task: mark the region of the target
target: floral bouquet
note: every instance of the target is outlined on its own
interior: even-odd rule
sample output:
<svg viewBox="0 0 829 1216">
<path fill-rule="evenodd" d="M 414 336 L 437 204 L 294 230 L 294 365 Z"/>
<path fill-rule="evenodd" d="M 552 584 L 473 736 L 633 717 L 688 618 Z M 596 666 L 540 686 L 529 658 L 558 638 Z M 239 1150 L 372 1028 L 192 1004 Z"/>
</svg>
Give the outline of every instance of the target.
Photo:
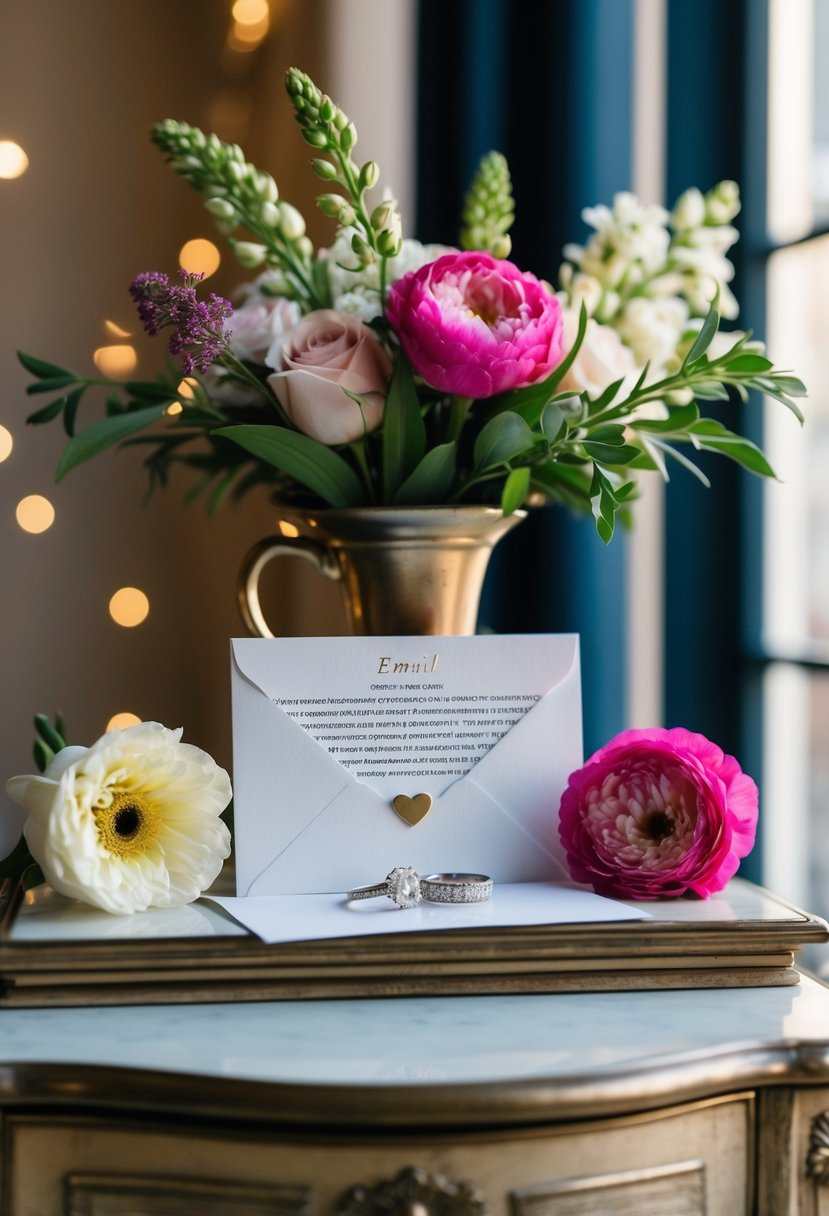
<svg viewBox="0 0 829 1216">
<path fill-rule="evenodd" d="M 28 420 L 40 424 L 61 415 L 69 437 L 56 476 L 118 442 L 144 444 L 151 485 L 166 483 L 171 466 L 185 463 L 199 475 L 194 491 L 207 490 L 210 507 L 262 485 L 280 502 L 341 507 L 486 503 L 511 513 L 526 502 L 559 501 L 594 517 L 602 540 L 611 540 L 617 515 L 635 495 L 639 470 L 666 473 L 671 458 L 707 481 L 692 457 L 701 450 L 722 453 L 758 475 L 774 476 L 757 446 L 701 413 L 699 403 L 757 390 L 782 402 L 800 419 L 801 381 L 776 369 L 748 333 L 718 333 L 719 313 L 731 320 L 737 313 L 727 252 L 738 236 L 731 223 L 740 208 L 737 186 L 725 181 L 706 194 L 689 189 L 670 212 L 640 205 L 630 193 L 583 213 L 593 232 L 585 246 L 567 245 L 557 288 L 508 261 L 514 207 L 507 161 L 496 152 L 483 157 L 465 200 L 458 248 L 428 246 L 404 237 L 398 205 L 387 193 L 370 203 L 380 178 L 375 162 L 354 160 L 357 132 L 345 113 L 302 72 L 290 69 L 286 85 L 303 137 L 315 154 L 311 168 L 326 186 L 316 202 L 337 227 L 330 247 L 314 250 L 298 210 L 280 197 L 274 178 L 247 162 L 241 149 L 178 121 L 156 125 L 152 140 L 198 193 L 243 267 L 262 272 L 230 302 L 215 295 L 199 298 L 199 275 L 138 274 L 130 290 L 149 333 L 169 332 L 169 352 L 182 362 L 151 381 L 115 382 L 82 376 L 22 353 L 19 358 L 35 379 L 26 391 L 60 393 Z M 106 387 L 106 414 L 76 432 L 77 408 L 89 387 Z"/>
</svg>

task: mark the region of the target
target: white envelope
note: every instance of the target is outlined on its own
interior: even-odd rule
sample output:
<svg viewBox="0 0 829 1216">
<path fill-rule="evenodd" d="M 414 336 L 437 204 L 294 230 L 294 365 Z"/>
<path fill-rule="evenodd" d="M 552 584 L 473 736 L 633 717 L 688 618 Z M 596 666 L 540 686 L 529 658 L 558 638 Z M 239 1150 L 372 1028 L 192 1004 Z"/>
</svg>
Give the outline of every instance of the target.
<svg viewBox="0 0 829 1216">
<path fill-rule="evenodd" d="M 234 639 L 231 643 L 234 779 L 234 817 L 237 894 L 241 896 L 344 892 L 352 887 L 378 882 L 395 866 L 412 866 L 421 874 L 437 872 L 481 872 L 502 883 L 567 879 L 557 828 L 559 800 L 570 773 L 582 765 L 581 697 L 578 636 L 574 635 L 481 636 L 472 638 L 429 638 L 424 646 L 442 655 L 460 653 L 482 671 L 496 645 L 532 664 L 539 699 L 465 774 L 434 794 L 429 814 L 413 826 L 401 819 L 384 796 L 353 775 L 278 704 L 286 695 L 279 679 L 287 663 L 295 671 L 337 671 L 339 686 L 361 657 L 399 653 L 402 645 L 423 650 L 425 639 L 361 638 Z M 428 778 L 418 778 L 403 794 L 431 793 Z"/>
</svg>

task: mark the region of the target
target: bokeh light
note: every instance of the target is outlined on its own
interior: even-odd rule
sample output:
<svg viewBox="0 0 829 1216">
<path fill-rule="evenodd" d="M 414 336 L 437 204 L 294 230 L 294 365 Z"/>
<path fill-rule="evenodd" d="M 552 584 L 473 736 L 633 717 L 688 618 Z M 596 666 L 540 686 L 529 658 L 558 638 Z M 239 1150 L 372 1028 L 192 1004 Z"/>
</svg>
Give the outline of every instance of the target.
<svg viewBox="0 0 829 1216">
<path fill-rule="evenodd" d="M 166 409 L 165 413 L 169 416 L 174 416 L 183 412 L 183 406 L 181 402 L 177 401 L 173 401 Z"/>
<path fill-rule="evenodd" d="M 143 720 L 133 713 L 126 711 L 114 714 L 107 723 L 105 730 L 109 731 L 117 729 L 124 729 L 141 723 Z"/>
<path fill-rule="evenodd" d="M 13 438 L 11 432 L 5 427 L 0 424 L 0 463 L 6 460 L 12 452 L 13 446 Z"/>
<path fill-rule="evenodd" d="M 268 21 L 270 16 L 268 0 L 234 0 L 231 12 L 232 17 L 235 22 L 242 25 L 258 25 L 264 21 Z"/>
<path fill-rule="evenodd" d="M 55 517 L 55 510 L 51 502 L 43 496 L 34 494 L 25 497 L 18 502 L 16 510 L 16 518 L 19 525 L 24 531 L 34 534 L 44 532 L 53 524 Z"/>
<path fill-rule="evenodd" d="M 281 520 L 278 525 L 281 535 L 288 537 L 297 537 L 299 534 L 299 529 L 293 524 L 287 521 Z"/>
<path fill-rule="evenodd" d="M 150 608 L 149 600 L 145 593 L 136 587 L 123 587 L 114 593 L 109 602 L 109 612 L 112 619 L 116 624 L 126 628 L 131 628 L 141 624 L 147 618 Z"/>
<path fill-rule="evenodd" d="M 104 322 L 104 327 L 107 333 L 112 337 L 123 339 L 131 336 L 131 331 L 122 327 L 116 322 L 107 318 Z"/>
<path fill-rule="evenodd" d="M 18 178 L 28 169 L 29 159 L 22 147 L 13 140 L 0 140 L 0 178 L 8 180 Z"/>
<path fill-rule="evenodd" d="M 94 353 L 93 360 L 98 371 L 106 377 L 115 378 L 131 374 L 137 366 L 137 356 L 134 347 L 128 344 L 115 344 L 97 348 Z"/>
<path fill-rule="evenodd" d="M 214 274 L 220 265 L 221 257 L 219 249 L 212 241 L 202 238 L 195 238 L 186 242 L 179 252 L 179 266 L 188 273 L 201 274 L 206 278 Z"/>
</svg>

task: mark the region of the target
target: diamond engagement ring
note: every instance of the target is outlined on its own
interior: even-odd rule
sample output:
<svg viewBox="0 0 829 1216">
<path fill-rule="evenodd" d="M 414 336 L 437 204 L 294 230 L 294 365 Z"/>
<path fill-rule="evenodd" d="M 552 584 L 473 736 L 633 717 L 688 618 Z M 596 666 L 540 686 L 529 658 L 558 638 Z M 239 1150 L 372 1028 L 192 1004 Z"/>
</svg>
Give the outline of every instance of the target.
<svg viewBox="0 0 829 1216">
<path fill-rule="evenodd" d="M 346 896 L 348 900 L 358 900 L 386 896 L 401 908 L 415 907 L 421 900 L 434 903 L 451 904 L 461 904 L 482 902 L 491 896 L 493 885 L 492 879 L 486 875 L 463 873 L 446 873 L 432 874 L 422 877 L 411 867 L 395 867 L 382 882 L 349 890 Z"/>
</svg>

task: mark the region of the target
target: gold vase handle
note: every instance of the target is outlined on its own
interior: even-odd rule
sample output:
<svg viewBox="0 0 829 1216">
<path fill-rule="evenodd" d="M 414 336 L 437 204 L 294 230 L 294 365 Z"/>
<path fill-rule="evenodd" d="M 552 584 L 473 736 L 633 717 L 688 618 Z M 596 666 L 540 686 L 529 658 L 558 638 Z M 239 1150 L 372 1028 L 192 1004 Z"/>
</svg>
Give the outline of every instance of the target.
<svg viewBox="0 0 829 1216">
<path fill-rule="evenodd" d="M 250 633 L 255 636 L 269 638 L 276 637 L 267 624 L 261 606 L 259 595 L 259 582 L 262 571 L 273 559 L 281 556 L 300 557 L 308 561 L 324 576 L 330 579 L 339 579 L 342 573 L 332 552 L 321 543 L 305 537 L 277 536 L 263 539 L 252 547 L 242 562 L 237 588 L 239 605 L 242 617 Z"/>
</svg>

